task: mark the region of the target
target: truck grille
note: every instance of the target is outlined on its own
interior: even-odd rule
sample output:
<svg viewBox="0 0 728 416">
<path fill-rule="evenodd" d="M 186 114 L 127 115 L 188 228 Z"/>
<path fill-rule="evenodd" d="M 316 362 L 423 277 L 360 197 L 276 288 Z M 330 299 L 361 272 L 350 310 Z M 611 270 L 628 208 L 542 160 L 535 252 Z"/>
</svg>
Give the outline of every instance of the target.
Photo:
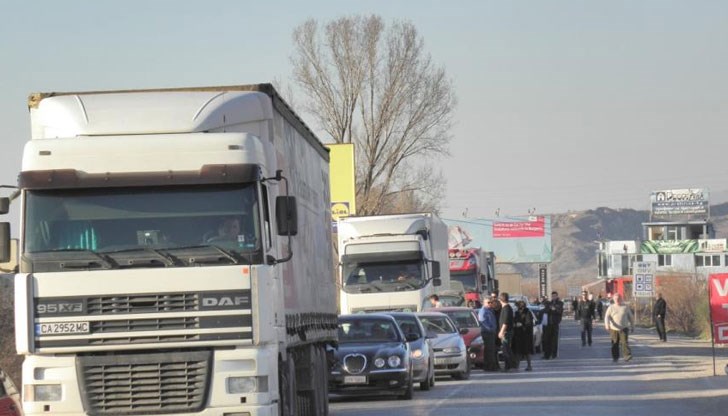
<svg viewBox="0 0 728 416">
<path fill-rule="evenodd" d="M 199 319 L 195 317 L 182 317 L 178 318 L 149 319 L 127 320 L 119 320 L 97 321 L 91 323 L 91 333 L 97 333 L 120 332 L 145 331 L 174 330 L 195 329 L 199 329 Z"/>
<path fill-rule="evenodd" d="M 177 293 L 175 294 L 143 295 L 113 296 L 107 297 L 94 297 L 88 298 L 87 302 L 88 314 L 93 315 L 116 313 L 122 314 L 129 313 L 183 312 L 199 310 L 199 301 L 197 293 Z"/>
<path fill-rule="evenodd" d="M 82 356 L 77 359 L 77 370 L 81 381 L 85 407 L 90 415 L 131 415 L 196 412 L 201 410 L 206 402 L 211 362 L 211 354 L 208 350 L 194 352 L 164 353 L 105 356 Z"/>
</svg>

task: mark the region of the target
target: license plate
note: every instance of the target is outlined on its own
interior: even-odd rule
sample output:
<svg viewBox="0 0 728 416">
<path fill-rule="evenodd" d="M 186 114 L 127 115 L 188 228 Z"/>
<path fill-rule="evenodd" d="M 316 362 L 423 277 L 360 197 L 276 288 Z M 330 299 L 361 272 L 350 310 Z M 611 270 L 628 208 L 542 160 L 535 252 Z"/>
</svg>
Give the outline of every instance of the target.
<svg viewBox="0 0 728 416">
<path fill-rule="evenodd" d="M 345 376 L 344 379 L 344 384 L 366 384 L 367 382 L 367 377 L 365 376 Z"/>
<path fill-rule="evenodd" d="M 57 335 L 80 334 L 86 334 L 90 332 L 89 322 L 55 322 L 53 323 L 46 323 L 36 324 L 36 335 Z"/>
<path fill-rule="evenodd" d="M 437 365 L 442 365 L 447 364 L 447 359 L 443 358 L 436 358 L 434 362 L 436 366 Z"/>
</svg>

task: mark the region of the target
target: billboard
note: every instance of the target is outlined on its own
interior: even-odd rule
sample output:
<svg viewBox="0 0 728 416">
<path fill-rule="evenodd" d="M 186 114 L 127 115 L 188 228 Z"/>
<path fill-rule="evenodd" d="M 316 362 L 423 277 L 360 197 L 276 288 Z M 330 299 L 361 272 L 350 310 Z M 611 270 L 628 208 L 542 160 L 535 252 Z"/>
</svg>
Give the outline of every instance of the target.
<svg viewBox="0 0 728 416">
<path fill-rule="evenodd" d="M 642 254 L 670 254 L 693 253 L 699 251 L 700 245 L 698 240 L 648 240 L 641 243 L 640 249 Z"/>
<path fill-rule="evenodd" d="M 713 327 L 713 335 L 715 343 L 728 344 L 728 274 L 711 274 L 709 277 L 709 292 L 711 319 Z"/>
<path fill-rule="evenodd" d="M 551 228 L 551 216 L 520 216 L 494 219 L 442 219 L 449 226 L 450 236 L 449 248 L 457 248 L 478 247 L 484 250 L 494 252 L 498 263 L 550 263 L 552 259 Z"/>
<path fill-rule="evenodd" d="M 332 223 L 335 228 L 339 218 L 350 216 L 356 213 L 355 163 L 354 154 L 354 145 L 350 143 L 344 144 L 330 144 L 326 145 L 330 152 L 330 181 L 331 203 Z"/>
<path fill-rule="evenodd" d="M 671 218 L 676 216 L 680 217 L 697 218 L 709 218 L 709 193 L 707 189 L 699 188 L 691 188 L 689 189 L 679 189 L 671 190 L 653 191 L 651 195 L 651 213 L 653 218 Z"/>
</svg>

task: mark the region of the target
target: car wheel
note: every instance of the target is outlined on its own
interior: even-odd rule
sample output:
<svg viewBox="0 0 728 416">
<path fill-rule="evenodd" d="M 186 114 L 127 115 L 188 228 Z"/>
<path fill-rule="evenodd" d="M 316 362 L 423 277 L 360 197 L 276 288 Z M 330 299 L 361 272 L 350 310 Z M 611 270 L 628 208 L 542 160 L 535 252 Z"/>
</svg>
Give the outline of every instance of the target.
<svg viewBox="0 0 728 416">
<path fill-rule="evenodd" d="M 420 390 L 427 391 L 432 387 L 431 381 L 432 375 L 431 369 L 428 366 L 428 372 L 427 370 L 426 378 L 424 381 L 420 382 Z"/>
<path fill-rule="evenodd" d="M 470 378 L 471 365 L 469 360 L 470 359 L 466 360 L 465 370 L 459 373 L 454 374 L 452 377 L 457 380 L 466 380 Z"/>
</svg>

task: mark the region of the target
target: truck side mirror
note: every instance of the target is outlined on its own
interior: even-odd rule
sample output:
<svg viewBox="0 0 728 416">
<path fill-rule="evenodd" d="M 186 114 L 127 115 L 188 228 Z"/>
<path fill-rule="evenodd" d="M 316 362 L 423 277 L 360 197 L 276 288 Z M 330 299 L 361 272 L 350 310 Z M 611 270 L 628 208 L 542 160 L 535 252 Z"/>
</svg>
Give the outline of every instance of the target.
<svg viewBox="0 0 728 416">
<path fill-rule="evenodd" d="M 440 267 L 440 262 L 438 261 L 433 261 L 432 264 L 432 278 L 438 278 L 441 276 Z"/>
<path fill-rule="evenodd" d="M 297 235 L 297 209 L 295 197 L 289 196 L 278 196 L 276 199 L 276 218 L 278 234 L 282 236 L 292 236 Z"/>
<path fill-rule="evenodd" d="M 10 201 L 8 197 L 4 197 L 0 198 L 0 215 L 8 214 L 9 210 Z"/>
<path fill-rule="evenodd" d="M 10 228 L 10 222 L 4 222 L 0 224 L 0 263 L 6 263 L 10 261 L 11 251 Z"/>
</svg>

